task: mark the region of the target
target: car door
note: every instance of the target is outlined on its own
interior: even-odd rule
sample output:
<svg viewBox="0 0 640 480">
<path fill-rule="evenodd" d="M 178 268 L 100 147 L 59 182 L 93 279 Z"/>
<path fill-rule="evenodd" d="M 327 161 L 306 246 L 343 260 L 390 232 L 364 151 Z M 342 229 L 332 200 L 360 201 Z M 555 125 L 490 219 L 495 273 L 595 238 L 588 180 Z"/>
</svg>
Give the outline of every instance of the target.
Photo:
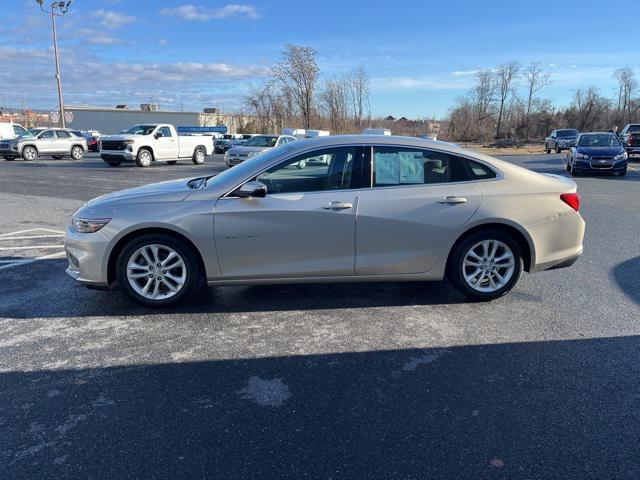
<svg viewBox="0 0 640 480">
<path fill-rule="evenodd" d="M 354 275 L 355 248 L 354 243 L 356 213 L 358 204 L 358 185 L 360 181 L 361 147 L 336 147 L 322 149 L 292 157 L 265 171 L 253 179 L 266 184 L 268 194 L 263 198 L 238 198 L 231 193 L 217 201 L 214 217 L 214 238 L 222 277 L 232 279 L 255 278 L 287 278 L 349 276 Z M 330 164 L 298 168 L 300 161 L 323 154 L 331 157 Z"/>
<path fill-rule="evenodd" d="M 157 159 L 177 159 L 179 154 L 179 146 L 177 138 L 169 127 L 165 126 L 160 128 L 155 132 L 158 137 L 156 141 L 155 154 Z"/>
<path fill-rule="evenodd" d="M 46 130 L 41 132 L 37 138 L 37 142 L 36 143 L 39 154 L 51 154 L 56 153 L 55 145 L 56 139 L 54 130 Z"/>
<path fill-rule="evenodd" d="M 72 134 L 66 131 L 62 130 L 55 131 L 56 139 L 53 144 L 53 148 L 55 151 L 55 153 L 62 154 L 69 154 L 71 149 L 72 138 L 73 138 Z"/>
<path fill-rule="evenodd" d="M 480 206 L 482 195 L 477 185 L 472 179 L 467 160 L 451 154 L 433 150 L 390 146 L 372 148 L 371 176 L 372 188 L 362 190 L 359 197 L 356 232 L 356 275 L 388 275 L 421 273 L 429 271 L 440 256 L 446 254 L 446 248 L 453 241 Z"/>
</svg>

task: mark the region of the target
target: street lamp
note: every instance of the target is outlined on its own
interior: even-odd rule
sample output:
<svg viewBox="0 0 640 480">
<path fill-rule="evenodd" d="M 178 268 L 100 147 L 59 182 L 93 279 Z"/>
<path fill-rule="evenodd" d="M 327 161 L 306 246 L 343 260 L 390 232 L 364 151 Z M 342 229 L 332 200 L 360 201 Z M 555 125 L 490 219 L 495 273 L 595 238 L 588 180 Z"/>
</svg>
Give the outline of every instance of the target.
<svg viewBox="0 0 640 480">
<path fill-rule="evenodd" d="M 62 90 L 57 41 L 56 22 L 56 17 L 63 17 L 67 12 L 73 0 L 63 1 L 55 1 L 51 3 L 50 10 L 46 10 L 44 6 L 44 0 L 36 0 L 43 12 L 51 15 L 53 36 L 54 53 L 55 59 L 57 89 L 58 93 L 60 122 L 62 129 L 66 127 L 64 106 Z"/>
</svg>

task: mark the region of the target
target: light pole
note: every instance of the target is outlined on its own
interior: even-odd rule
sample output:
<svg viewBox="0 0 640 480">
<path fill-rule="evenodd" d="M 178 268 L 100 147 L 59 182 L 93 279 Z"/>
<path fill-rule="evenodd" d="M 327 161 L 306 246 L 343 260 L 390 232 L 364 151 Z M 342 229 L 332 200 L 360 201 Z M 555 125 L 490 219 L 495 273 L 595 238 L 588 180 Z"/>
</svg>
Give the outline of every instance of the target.
<svg viewBox="0 0 640 480">
<path fill-rule="evenodd" d="M 43 12 L 51 15 L 53 36 L 53 41 L 55 61 L 56 71 L 56 77 L 59 105 L 60 124 L 62 128 L 66 127 L 64 104 L 62 90 L 57 41 L 56 22 L 56 17 L 61 17 L 66 14 L 73 0 L 63 1 L 55 1 L 51 3 L 50 10 L 46 10 L 44 6 L 44 0 L 36 0 Z"/>
</svg>

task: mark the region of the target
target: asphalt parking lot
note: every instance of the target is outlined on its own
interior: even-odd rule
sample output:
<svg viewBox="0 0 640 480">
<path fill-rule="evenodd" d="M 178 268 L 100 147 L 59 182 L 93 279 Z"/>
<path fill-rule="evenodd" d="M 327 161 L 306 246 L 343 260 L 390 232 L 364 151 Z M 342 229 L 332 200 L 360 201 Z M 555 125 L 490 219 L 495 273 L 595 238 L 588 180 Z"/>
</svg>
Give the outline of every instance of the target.
<svg viewBox="0 0 640 480">
<path fill-rule="evenodd" d="M 509 296 L 489 304 L 469 304 L 444 283 L 214 287 L 190 305 L 167 311 L 150 311 L 129 302 L 121 292 L 106 293 L 84 289 L 64 274 L 61 237 L 70 215 L 88 199 L 111 191 L 157 181 L 214 173 L 224 167 L 219 156 L 198 167 L 186 162 L 171 166 L 109 168 L 93 154 L 81 161 L 43 159 L 33 162 L 0 162 L 0 462 L 4 479 L 66 478 L 515 478 L 530 479 L 639 478 L 640 462 L 640 162 L 632 162 L 627 177 L 577 177 L 587 227 L 584 255 L 573 268 L 525 276 Z M 564 174 L 563 155 L 511 156 L 507 160 L 538 171 Z"/>
</svg>

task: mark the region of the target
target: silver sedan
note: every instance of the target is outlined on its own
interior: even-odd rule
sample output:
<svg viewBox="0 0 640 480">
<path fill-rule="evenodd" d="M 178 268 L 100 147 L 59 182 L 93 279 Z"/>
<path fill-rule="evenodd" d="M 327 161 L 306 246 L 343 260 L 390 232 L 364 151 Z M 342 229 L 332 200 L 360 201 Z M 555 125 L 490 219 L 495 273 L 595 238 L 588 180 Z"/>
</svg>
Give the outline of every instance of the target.
<svg viewBox="0 0 640 480">
<path fill-rule="evenodd" d="M 389 136 L 336 136 L 293 142 L 269 151 L 215 176 L 171 181 L 118 192 L 92 200 L 74 214 L 66 234 L 67 272 L 81 283 L 94 288 L 109 289 L 117 285 L 136 301 L 153 307 L 175 304 L 208 285 L 373 281 L 440 281 L 445 279 L 471 300 L 492 300 L 512 290 L 523 271 L 533 272 L 571 266 L 581 254 L 585 223 L 578 212 L 580 201 L 574 181 L 558 175 L 539 174 L 490 157 L 437 141 Z M 305 169 L 297 168 L 301 160 L 307 164 Z"/>
</svg>

